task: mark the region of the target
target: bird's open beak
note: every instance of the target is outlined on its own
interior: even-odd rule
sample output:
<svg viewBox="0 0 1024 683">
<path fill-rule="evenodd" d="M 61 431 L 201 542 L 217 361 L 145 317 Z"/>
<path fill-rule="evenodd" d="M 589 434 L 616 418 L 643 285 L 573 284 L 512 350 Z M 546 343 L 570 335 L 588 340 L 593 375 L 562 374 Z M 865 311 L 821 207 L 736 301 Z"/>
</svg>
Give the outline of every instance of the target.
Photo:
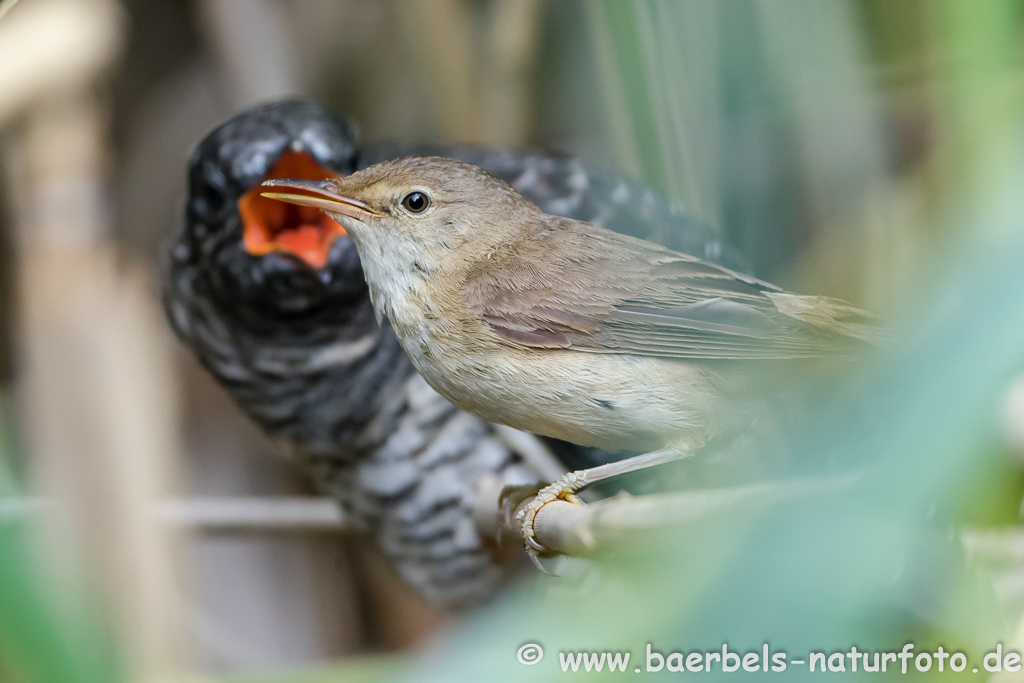
<svg viewBox="0 0 1024 683">
<path fill-rule="evenodd" d="M 263 256 L 273 253 L 282 253 L 292 256 L 315 270 L 322 268 L 328 263 L 332 246 L 336 239 L 346 235 L 345 229 L 328 215 L 314 208 L 286 204 L 260 196 L 261 187 L 256 185 L 244 193 L 238 200 L 237 209 L 242 222 L 244 248 L 251 256 Z M 337 174 L 319 164 L 308 152 L 290 150 L 284 152 L 268 171 L 266 178 L 301 178 L 320 181 L 339 178 Z"/>
<path fill-rule="evenodd" d="M 286 188 L 298 192 L 287 192 L 261 191 L 261 196 L 293 204 L 317 208 L 330 213 L 353 218 L 363 221 L 384 216 L 361 201 L 340 195 L 336 186 L 331 180 L 316 181 L 293 179 L 271 179 L 263 182 L 262 187 Z"/>
</svg>

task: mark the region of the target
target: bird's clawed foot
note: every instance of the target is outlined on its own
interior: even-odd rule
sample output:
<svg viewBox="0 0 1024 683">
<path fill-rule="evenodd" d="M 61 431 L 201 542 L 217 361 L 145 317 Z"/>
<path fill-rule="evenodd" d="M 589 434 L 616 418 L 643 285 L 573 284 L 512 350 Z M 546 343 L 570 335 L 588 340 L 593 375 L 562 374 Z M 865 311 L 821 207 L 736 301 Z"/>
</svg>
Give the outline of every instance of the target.
<svg viewBox="0 0 1024 683">
<path fill-rule="evenodd" d="M 547 573 L 539 560 L 540 556 L 550 553 L 548 549 L 537 540 L 534 526 L 537 515 L 543 507 L 557 500 L 562 500 L 574 504 L 583 504 L 576 493 L 588 483 L 586 469 L 564 474 L 550 484 L 534 489 L 535 494 L 530 501 L 515 514 L 515 522 L 518 524 L 525 543 L 525 548 L 532 561 L 538 568 Z M 522 497 L 511 510 L 519 506 L 526 497 Z"/>
<path fill-rule="evenodd" d="M 511 526 L 513 514 L 522 534 L 528 555 L 538 568 L 548 573 L 538 560 L 541 556 L 551 554 L 550 550 L 537 540 L 535 526 L 537 515 L 543 507 L 557 500 L 562 500 L 574 504 L 583 504 L 576 493 L 589 484 L 612 477 L 678 460 L 692 454 L 688 451 L 672 447 L 591 468 L 566 473 L 550 484 L 544 485 L 505 487 L 500 496 L 500 506 L 503 512 L 506 526 Z M 533 495 L 526 505 L 521 504 Z"/>
<path fill-rule="evenodd" d="M 499 525 L 499 541 L 501 529 L 517 526 L 524 540 L 526 552 L 536 567 L 546 574 L 551 574 L 540 562 L 540 556 L 549 554 L 549 550 L 537 541 L 533 526 L 538 512 L 547 504 L 556 500 L 563 500 L 575 504 L 583 502 L 574 493 L 584 485 L 580 475 L 586 476 L 581 470 L 564 475 L 550 485 L 541 483 L 522 486 L 506 486 L 500 494 L 499 501 L 503 524 Z"/>
<path fill-rule="evenodd" d="M 501 523 L 498 528 L 498 537 L 500 542 L 503 529 L 512 528 L 516 511 L 524 502 L 538 494 L 541 489 L 548 485 L 543 483 L 525 485 L 507 485 L 501 490 L 498 503 Z"/>
</svg>

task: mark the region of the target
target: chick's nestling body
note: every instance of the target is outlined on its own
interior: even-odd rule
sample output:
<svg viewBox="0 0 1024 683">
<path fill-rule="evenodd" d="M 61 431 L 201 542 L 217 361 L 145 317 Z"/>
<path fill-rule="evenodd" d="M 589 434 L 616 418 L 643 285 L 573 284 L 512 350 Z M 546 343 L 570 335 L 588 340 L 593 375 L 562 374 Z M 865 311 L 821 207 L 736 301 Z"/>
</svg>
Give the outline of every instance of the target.
<svg viewBox="0 0 1024 683">
<path fill-rule="evenodd" d="M 387 317 L 418 371 L 439 393 L 464 409 L 486 419 L 570 441 L 611 450 L 649 451 L 669 447 L 687 451 L 699 447 L 714 433 L 723 395 L 735 379 L 719 361 L 796 358 L 833 353 L 838 342 L 869 335 L 866 316 L 840 301 L 787 294 L 770 285 L 698 259 L 585 223 L 545 214 L 510 186 L 469 164 L 433 157 L 404 159 L 378 164 L 341 180 L 312 183 L 269 181 L 266 185 L 306 190 L 300 194 L 268 188 L 267 196 L 320 207 L 345 226 L 358 249 L 376 312 Z"/>
<path fill-rule="evenodd" d="M 241 111 L 199 141 L 188 163 L 188 189 L 183 227 L 165 253 L 165 304 L 172 327 L 216 380 L 265 432 L 285 445 L 320 490 L 336 499 L 356 526 L 362 528 L 389 557 L 403 579 L 434 602 L 458 607 L 490 598 L 515 564 L 496 549 L 476 512 L 494 486 L 527 486 L 563 473 L 557 461 L 542 459 L 547 446 L 570 469 L 617 461 L 622 455 L 550 440 L 543 445 L 524 434 L 514 435 L 459 410 L 427 385 L 415 371 L 388 321 L 378 326 L 356 247 L 341 227 L 314 209 L 289 206 L 259 196 L 259 183 L 268 178 L 299 177 L 311 180 L 342 176 L 387 160 L 411 155 L 438 155 L 467 161 L 512 184 L 546 212 L 589 221 L 726 264 L 739 264 L 739 256 L 675 203 L 665 200 L 643 185 L 575 159 L 533 150 L 512 151 L 460 145 L 413 147 L 385 143 L 359 144 L 349 123 L 312 103 L 282 100 Z"/>
</svg>

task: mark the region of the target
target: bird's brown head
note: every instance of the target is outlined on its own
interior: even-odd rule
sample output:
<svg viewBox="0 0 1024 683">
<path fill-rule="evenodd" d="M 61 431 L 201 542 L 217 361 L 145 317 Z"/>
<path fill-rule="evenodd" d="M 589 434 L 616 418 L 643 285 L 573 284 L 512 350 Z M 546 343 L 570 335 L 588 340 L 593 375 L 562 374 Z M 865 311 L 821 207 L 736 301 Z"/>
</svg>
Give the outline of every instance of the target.
<svg viewBox="0 0 1024 683">
<path fill-rule="evenodd" d="M 442 267 L 452 254 L 465 249 L 486 250 L 489 244 L 502 240 L 517 223 L 516 213 L 536 211 L 516 190 L 475 166 L 440 157 L 409 157 L 377 164 L 347 177 L 320 181 L 273 179 L 263 183 L 262 196 L 295 204 L 319 208 L 344 225 L 359 249 L 364 268 L 384 267 L 390 273 L 411 268 L 426 272 Z"/>
</svg>

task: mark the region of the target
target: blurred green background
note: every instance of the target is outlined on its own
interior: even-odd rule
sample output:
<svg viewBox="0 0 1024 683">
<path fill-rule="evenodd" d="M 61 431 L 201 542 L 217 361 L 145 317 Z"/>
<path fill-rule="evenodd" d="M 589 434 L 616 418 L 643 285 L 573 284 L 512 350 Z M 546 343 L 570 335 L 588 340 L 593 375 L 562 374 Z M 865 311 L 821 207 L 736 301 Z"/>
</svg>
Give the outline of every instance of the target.
<svg viewBox="0 0 1024 683">
<path fill-rule="evenodd" d="M 561 651 L 628 650 L 639 667 L 648 642 L 661 652 L 721 649 L 789 651 L 898 651 L 906 642 L 968 653 L 967 677 L 999 642 L 1007 649 L 1024 647 L 1024 531 L 1018 527 L 1024 480 L 1024 418 L 1020 386 L 1024 357 L 1024 2 L 1009 0 L 21 0 L 0 22 L 0 107 L 4 178 L 0 191 L 0 670 L 0 679 L 21 682 L 218 679 L 271 681 L 556 679 Z M 650 542 L 592 562 L 567 562 L 563 578 L 534 577 L 470 616 L 439 615 L 384 578 L 372 551 L 347 538 L 219 538 L 147 523 L 149 507 L 169 495 L 309 492 L 301 475 L 263 455 L 271 449 L 176 346 L 158 316 L 158 245 L 179 227 L 187 151 L 214 124 L 252 103 L 293 94 L 307 95 L 353 117 L 364 139 L 532 146 L 568 153 L 641 179 L 684 206 L 740 251 L 754 274 L 792 290 L 843 297 L 888 319 L 903 341 L 824 386 L 799 386 L 813 398 L 774 482 L 796 482 L 796 491 L 708 512 Z M 103 346 L 114 324 L 132 340 L 130 363 Z M 546 658 L 529 668 L 515 661 L 518 647 L 542 643 Z M 783 673 L 750 674 L 789 680 L 816 675 L 794 666 Z M 125 434 L 124 421 L 146 427 Z"/>
</svg>

